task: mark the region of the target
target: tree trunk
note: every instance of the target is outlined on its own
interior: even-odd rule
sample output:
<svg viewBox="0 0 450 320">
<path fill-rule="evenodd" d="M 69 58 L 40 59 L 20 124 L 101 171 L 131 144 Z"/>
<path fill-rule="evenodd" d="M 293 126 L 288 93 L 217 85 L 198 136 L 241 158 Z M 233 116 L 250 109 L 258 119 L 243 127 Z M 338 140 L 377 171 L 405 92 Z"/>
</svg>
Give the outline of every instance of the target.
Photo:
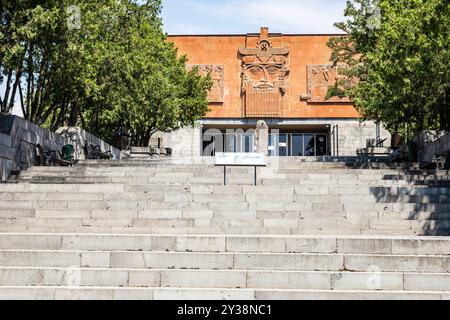
<svg viewBox="0 0 450 320">
<path fill-rule="evenodd" d="M 2 113 L 6 113 L 8 112 L 7 107 L 9 99 L 9 95 L 11 87 L 11 83 L 10 85 L 12 74 L 12 70 L 9 70 L 6 82 L 6 88 L 5 93 L 1 107 L 1 111 Z"/>
<path fill-rule="evenodd" d="M 30 42 L 29 46 L 28 59 L 28 80 L 27 87 L 26 108 L 26 120 L 30 120 L 32 116 L 31 104 L 33 95 L 34 82 L 33 65 L 33 53 L 34 47 L 32 43 Z"/>
<path fill-rule="evenodd" d="M 45 79 L 46 69 L 45 71 L 47 63 L 45 58 L 43 58 L 41 62 L 41 64 L 39 68 L 39 75 L 37 80 L 37 84 L 35 89 L 35 93 L 33 97 L 32 107 L 31 120 L 32 122 L 36 123 L 38 122 L 42 112 L 43 107 L 42 104 L 41 97 L 43 93 L 43 87 Z"/>
<path fill-rule="evenodd" d="M 21 108 L 23 115 L 23 116 L 25 119 L 28 118 L 27 113 L 24 102 L 23 92 L 21 83 L 19 83 L 19 94 L 20 98 Z"/>
<path fill-rule="evenodd" d="M 70 111 L 70 117 L 69 115 L 68 125 L 69 127 L 73 127 L 77 125 L 79 112 L 78 101 L 77 101 L 75 102 L 74 102 Z"/>
<path fill-rule="evenodd" d="M 9 104 L 6 111 L 10 113 L 13 110 L 15 102 L 16 92 L 17 94 L 17 89 L 20 83 L 22 75 L 22 67 L 19 67 L 16 72 L 15 79 L 16 77 L 13 87 Z"/>
</svg>

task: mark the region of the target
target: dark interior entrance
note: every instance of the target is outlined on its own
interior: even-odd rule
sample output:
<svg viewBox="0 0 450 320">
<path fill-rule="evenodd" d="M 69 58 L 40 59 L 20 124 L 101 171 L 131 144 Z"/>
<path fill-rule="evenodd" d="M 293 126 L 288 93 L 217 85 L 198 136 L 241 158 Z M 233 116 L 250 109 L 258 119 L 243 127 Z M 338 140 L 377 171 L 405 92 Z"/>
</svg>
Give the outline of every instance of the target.
<svg viewBox="0 0 450 320">
<path fill-rule="evenodd" d="M 329 141 L 327 133 L 281 133 L 279 134 L 271 134 L 269 137 L 269 154 L 272 156 L 298 157 L 319 156 L 325 156 L 329 155 Z"/>
<path fill-rule="evenodd" d="M 321 125 L 323 126 L 309 126 L 287 127 L 278 128 L 274 127 L 269 129 L 269 139 L 268 143 L 270 156 L 293 157 L 312 157 L 327 156 L 331 155 L 331 151 L 330 126 Z M 202 140 L 204 156 L 215 156 L 215 152 L 238 152 L 251 153 L 255 152 L 256 137 L 253 128 L 248 127 L 244 128 L 216 128 L 204 127 Z"/>
</svg>

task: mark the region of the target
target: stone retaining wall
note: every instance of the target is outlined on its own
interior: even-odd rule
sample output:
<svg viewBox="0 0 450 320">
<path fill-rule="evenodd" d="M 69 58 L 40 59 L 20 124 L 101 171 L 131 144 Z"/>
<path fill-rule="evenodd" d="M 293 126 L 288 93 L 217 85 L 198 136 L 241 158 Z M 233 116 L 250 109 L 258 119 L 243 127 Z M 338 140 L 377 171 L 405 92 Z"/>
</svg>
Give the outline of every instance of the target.
<svg viewBox="0 0 450 320">
<path fill-rule="evenodd" d="M 64 127 L 57 130 L 56 132 L 64 138 L 68 144 L 74 145 L 75 153 L 75 158 L 79 160 L 85 160 L 84 148 L 86 140 L 90 144 L 96 145 L 100 146 L 102 151 L 106 152 L 110 151 L 114 156 L 113 160 L 120 160 L 120 150 L 113 147 L 99 138 L 79 127 Z"/>
<path fill-rule="evenodd" d="M 418 139 L 418 144 L 419 160 L 422 162 L 428 162 L 432 160 L 435 154 L 442 154 L 447 153 L 450 149 L 450 133 L 431 131 L 424 131 L 419 135 Z"/>
<path fill-rule="evenodd" d="M 0 182 L 5 182 L 13 170 L 21 170 L 33 165 L 35 162 L 36 153 L 35 149 L 37 144 L 53 149 L 61 149 L 65 142 L 62 137 L 48 130 L 42 128 L 17 116 L 10 116 L 0 115 L 0 157 L 1 175 Z"/>
<path fill-rule="evenodd" d="M 35 149 L 37 144 L 49 149 L 56 150 L 61 150 L 65 144 L 73 144 L 75 148 L 75 159 L 83 159 L 82 152 L 85 140 L 92 144 L 100 145 L 103 151 L 111 151 L 115 157 L 115 161 L 120 158 L 120 152 L 93 135 L 80 128 L 72 128 L 76 135 L 70 135 L 63 136 L 42 128 L 37 125 L 16 116 L 12 116 L 0 115 L 0 182 L 5 182 L 8 178 L 12 171 L 22 170 L 31 166 L 35 163 L 36 153 Z M 78 138 L 74 140 L 74 136 Z"/>
<path fill-rule="evenodd" d="M 15 161 L 13 160 L 15 153 L 14 154 L 14 149 L 11 148 L 11 142 L 12 140 L 10 136 L 0 133 L 0 181 L 5 181 L 7 178 L 7 173 L 12 172 L 10 171 L 15 170 Z"/>
</svg>

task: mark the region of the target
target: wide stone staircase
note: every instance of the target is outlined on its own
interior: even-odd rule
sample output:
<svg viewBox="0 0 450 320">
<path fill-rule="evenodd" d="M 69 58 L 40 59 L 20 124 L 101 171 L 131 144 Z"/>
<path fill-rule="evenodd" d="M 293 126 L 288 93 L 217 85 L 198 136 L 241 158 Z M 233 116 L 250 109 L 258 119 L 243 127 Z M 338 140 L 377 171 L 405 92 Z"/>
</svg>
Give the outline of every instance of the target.
<svg viewBox="0 0 450 320">
<path fill-rule="evenodd" d="M 227 168 L 228 182 L 224 186 L 223 168 L 214 166 L 211 160 L 193 161 L 121 161 L 115 162 L 85 161 L 72 168 L 48 167 L 34 167 L 11 178 L 8 184 L 0 184 L 0 299 L 235 299 L 239 300 L 272 299 L 450 299 L 450 236 L 450 180 L 447 172 L 424 172 L 410 166 L 379 163 L 361 164 L 354 162 L 316 162 L 298 158 L 272 160 L 268 167 L 258 169 L 257 186 L 253 185 L 253 168 Z"/>
</svg>

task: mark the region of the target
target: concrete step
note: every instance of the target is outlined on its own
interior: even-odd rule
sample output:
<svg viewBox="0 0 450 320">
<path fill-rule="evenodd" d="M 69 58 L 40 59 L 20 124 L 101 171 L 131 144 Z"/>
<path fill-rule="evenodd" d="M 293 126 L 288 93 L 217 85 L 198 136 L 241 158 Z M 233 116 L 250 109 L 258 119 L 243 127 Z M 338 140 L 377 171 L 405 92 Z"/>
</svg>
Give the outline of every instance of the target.
<svg viewBox="0 0 450 320">
<path fill-rule="evenodd" d="M 83 195 L 76 195 L 68 201 L 70 196 L 56 195 L 54 199 L 35 200 L 29 200 L 33 196 L 27 195 L 22 198 L 27 200 L 0 200 L 0 209 L 16 209 L 41 211 L 46 210 L 59 210 L 63 213 L 69 210 L 135 210 L 148 211 L 157 209 L 161 210 L 168 209 L 181 209 L 224 211 L 281 211 L 289 212 L 296 211 L 322 214 L 320 213 L 327 212 L 331 214 L 339 212 L 423 212 L 450 213 L 450 202 L 447 196 L 390 196 L 386 198 L 377 198 L 373 196 L 340 196 L 336 197 L 300 195 L 295 196 L 285 194 L 273 195 L 201 194 L 186 194 L 176 193 L 172 194 L 147 194 L 132 200 L 127 195 L 117 199 L 107 196 L 108 200 L 98 200 L 101 196 L 88 194 L 85 201 L 81 200 Z"/>
<path fill-rule="evenodd" d="M 19 179 L 29 179 L 33 177 L 118 177 L 134 177 L 139 176 L 140 171 L 144 177 L 169 177 L 176 173 L 182 177 L 187 178 L 200 175 L 203 173 L 218 176 L 223 175 L 224 170 L 223 167 L 187 167 L 173 166 L 167 167 L 133 168 L 126 170 L 118 170 L 113 168 L 81 170 L 70 168 L 58 170 L 53 167 L 43 170 L 38 167 L 33 168 L 20 172 L 17 177 Z M 287 177 L 303 179 L 310 179 L 314 178 L 327 179 L 338 177 L 342 179 L 349 178 L 358 179 L 363 179 L 366 177 L 372 177 L 389 180 L 424 180 L 433 181 L 437 180 L 448 181 L 448 177 L 445 171 L 437 172 L 404 172 L 389 170 L 355 170 L 351 169 L 347 170 L 325 169 L 321 168 L 315 169 L 285 169 L 274 167 L 263 167 L 258 169 L 258 173 L 264 176 L 283 177 Z M 249 175 L 253 175 L 255 169 L 251 167 L 227 167 L 227 173 L 234 175 L 240 174 Z"/>
<path fill-rule="evenodd" d="M 420 255 L 450 255 L 450 238 L 444 237 L 372 237 L 354 236 L 350 237 L 324 236 L 317 237 L 311 236 L 264 236 L 260 235 L 252 236 L 247 235 L 225 236 L 201 235 L 131 235 L 109 234 L 32 234 L 0 233 L 0 249 L 7 250 L 75 250 L 96 251 L 100 250 L 109 251 L 119 250 L 140 251 L 193 252 L 226 252 L 249 253 L 259 252 L 286 253 L 312 253 L 367 254 Z"/>
<path fill-rule="evenodd" d="M 249 235 L 328 235 L 332 234 L 345 236 L 354 235 L 373 235 L 380 236 L 387 235 L 392 236 L 396 235 L 405 236 L 449 236 L 450 230 L 420 230 L 400 228 L 372 229 L 350 228 L 340 228 L 336 227 L 332 228 L 315 227 L 292 229 L 268 228 L 243 228 L 223 228 L 219 227 L 199 228 L 140 227 L 114 227 L 96 226 L 64 227 L 16 225 L 11 226 L 0 226 L 0 232 L 33 233 L 68 233 L 87 234 L 106 233 L 130 235 L 139 234 L 164 235 L 169 234 L 178 235 L 178 234 L 201 235 L 239 235 L 245 233 Z"/>
<path fill-rule="evenodd" d="M 357 163 L 354 158 L 350 159 L 341 158 L 337 159 L 327 160 L 315 158 L 301 158 L 303 159 L 288 157 L 267 157 L 266 159 L 269 166 L 273 167 L 290 168 L 304 168 L 311 169 L 318 168 L 322 169 L 327 168 L 350 169 L 361 170 L 385 170 L 410 171 L 420 171 L 420 164 L 402 163 L 388 163 L 385 161 L 373 162 L 369 160 L 364 162 Z M 162 161 L 158 161 L 142 159 L 135 160 L 123 159 L 119 161 L 89 160 L 80 160 L 72 169 L 110 168 L 114 169 L 140 167 L 150 168 L 155 167 L 184 167 L 201 168 L 214 167 L 215 161 L 215 157 L 196 157 L 192 158 L 184 157 L 173 157 Z"/>
<path fill-rule="evenodd" d="M 0 250 L 0 265 L 7 267 L 65 267 L 69 266 L 76 267 L 142 269 L 219 269 L 242 270 L 293 271 L 342 271 L 365 272 L 376 266 L 379 272 L 396 272 L 400 270 L 404 272 L 444 273 L 450 273 L 450 255 L 435 255 L 431 256 L 419 255 L 391 255 L 345 254 L 263 253 L 193 253 L 146 251 L 141 252 L 127 251 L 90 251 L 68 250 Z"/>
<path fill-rule="evenodd" d="M 47 198 L 48 200 L 55 193 L 64 193 L 76 196 L 86 195 L 86 193 L 94 193 L 100 198 L 101 194 L 105 198 L 119 196 L 126 191 L 128 199 L 132 199 L 135 193 L 141 198 L 146 194 L 155 195 L 179 193 L 194 194 L 205 194 L 226 195 L 230 194 L 239 195 L 282 195 L 339 196 L 354 195 L 379 197 L 400 196 L 427 196 L 442 197 L 444 200 L 450 196 L 450 188 L 432 187 L 410 187 L 390 186 L 386 187 L 382 186 L 332 186 L 323 182 L 317 185 L 311 184 L 307 184 L 295 186 L 283 185 L 276 186 L 268 185 L 248 186 L 226 185 L 228 186 L 207 184 L 199 185 L 185 184 L 181 183 L 177 184 L 166 184 L 162 183 L 154 185 L 143 184 L 139 184 L 134 181 L 129 184 L 100 184 L 96 190 L 91 184 L 71 184 L 67 185 L 41 184 L 6 184 L 0 185 L 3 200 L 13 199 L 16 200 L 25 200 L 23 193 L 40 195 L 37 199 Z M 45 197 L 41 195 L 48 193 Z M 16 197 L 12 196 L 17 193 Z"/>
<path fill-rule="evenodd" d="M 89 268 L 31 268 L 0 267 L 0 287 L 11 286 L 42 286 L 81 287 L 89 286 L 104 287 L 124 287 L 137 288 L 160 287 L 200 288 L 211 289 L 217 288 L 230 289 L 279 289 L 302 290 L 367 290 L 402 291 L 433 291 L 446 292 L 450 291 L 450 274 L 430 273 L 410 273 L 352 272 L 303 272 L 281 271 L 210 270 L 124 269 Z"/>
<path fill-rule="evenodd" d="M 257 212 L 253 216 L 210 218 L 216 214 L 209 211 L 201 212 L 162 211 L 160 215 L 153 210 L 152 216 L 143 217 L 138 211 L 111 212 L 95 211 L 91 213 L 95 218 L 89 217 L 89 211 L 68 211 L 65 215 L 56 210 L 54 211 L 38 211 L 36 216 L 32 214 L 28 217 L 22 217 L 14 216 L 14 211 L 7 213 L 11 215 L 0 219 L 1 224 L 0 229 L 7 232 L 9 228 L 25 226 L 32 228 L 36 227 L 68 228 L 97 227 L 102 228 L 133 228 L 145 230 L 151 233 L 151 228 L 156 229 L 160 228 L 173 229 L 172 233 L 178 230 L 181 235 L 185 229 L 189 229 L 191 234 L 196 230 L 210 229 L 210 234 L 228 232 L 242 230 L 243 234 L 247 228 L 249 233 L 258 233 L 258 229 L 263 235 L 270 231 L 289 234 L 297 230 L 306 230 L 311 229 L 353 231 L 373 229 L 378 230 L 420 230 L 425 228 L 434 229 L 450 229 L 450 221 L 442 217 L 423 218 L 412 215 L 402 219 L 396 216 L 379 217 L 375 214 L 370 216 L 338 217 L 337 215 L 326 217 L 305 216 L 300 213 Z M 166 214 L 169 218 L 163 218 Z M 60 231 L 64 232 L 75 232 L 73 231 Z M 168 215 L 173 215 L 172 219 Z"/>
<path fill-rule="evenodd" d="M 190 288 L 130 288 L 108 287 L 22 287 L 0 287 L 0 299 L 5 300 L 178 300 L 182 301 L 195 300 L 242 300 L 247 301 L 260 300 L 264 301 L 271 300 L 450 300 L 449 293 L 433 292 L 377 291 L 363 291 L 323 290 L 271 290 L 263 289 L 259 290 L 251 289 L 212 289 Z"/>
<path fill-rule="evenodd" d="M 192 176 L 204 172 L 210 174 L 223 174 L 224 167 L 206 166 L 152 166 L 145 168 L 113 168 L 107 167 L 103 168 L 97 167 L 93 168 L 45 167 L 33 167 L 19 173 L 19 178 L 24 178 L 41 175 L 50 176 L 102 176 L 102 172 L 107 177 L 137 176 L 140 171 L 143 175 L 152 176 L 160 175 L 163 176 L 170 175 L 176 172 L 183 176 Z M 319 176 L 328 174 L 332 176 L 337 175 L 346 177 L 350 176 L 367 175 L 383 177 L 390 179 L 412 178 L 417 179 L 423 178 L 430 179 L 445 179 L 446 175 L 445 171 L 428 172 L 426 171 L 412 171 L 356 169 L 339 169 L 290 167 L 284 168 L 276 166 L 271 166 L 258 168 L 258 172 L 262 174 L 275 175 L 298 175 L 302 178 L 312 174 Z M 233 174 L 253 174 L 254 168 L 250 166 L 248 167 L 227 167 L 227 172 Z"/>
<path fill-rule="evenodd" d="M 34 167 L 20 173 L 15 179 L 19 181 L 29 181 L 42 182 L 46 180 L 52 181 L 75 181 L 79 178 L 87 183 L 91 179 L 104 182 L 125 181 L 129 177 L 139 178 L 165 178 L 169 179 L 175 175 L 184 180 L 204 176 L 220 179 L 223 175 L 223 169 L 209 165 L 150 165 L 142 167 L 135 165 L 122 167 L 114 166 L 82 166 L 71 168 L 49 167 Z M 356 181 L 377 180 L 418 182 L 422 184 L 428 182 L 450 182 L 445 171 L 432 171 L 377 169 L 354 169 L 335 165 L 331 167 L 314 165 L 294 164 L 287 166 L 275 162 L 267 167 L 258 169 L 258 175 L 265 179 L 306 180 L 320 179 L 325 180 L 351 180 Z M 231 178 L 238 176 L 253 176 L 253 168 L 228 168 L 227 172 Z"/>
<path fill-rule="evenodd" d="M 0 232 L 67 233 L 98 233 L 143 234 L 198 234 L 237 235 L 241 234 L 308 235 L 326 234 L 345 235 L 375 234 L 384 235 L 409 235 L 432 235 L 447 236 L 450 232 L 450 225 L 449 220 L 432 218 L 423 220 L 412 215 L 404 219 L 392 216 L 385 218 L 374 215 L 348 218 L 332 216 L 328 217 L 307 217 L 298 218 L 299 214 L 293 212 L 289 214 L 273 212 L 254 213 L 255 216 L 241 217 L 207 218 L 212 213 L 208 211 L 203 212 L 161 211 L 152 211 L 150 216 L 142 216 L 140 211 L 109 212 L 105 211 L 67 211 L 64 216 L 59 210 L 49 211 L 38 211 L 38 217 L 31 213 L 27 216 L 19 216 L 14 212 L 23 213 L 20 209 L 5 212 L 10 216 L 0 219 Z M 172 218 L 163 218 L 172 214 Z M 96 218 L 89 218 L 90 213 Z M 24 214 L 29 212 L 25 210 Z"/>
<path fill-rule="evenodd" d="M 218 178 L 208 177 L 197 177 L 187 180 L 182 180 L 175 178 L 166 179 L 156 178 L 136 177 L 136 179 L 122 178 L 102 178 L 102 180 L 93 181 L 92 178 L 73 180 L 59 180 L 24 181 L 36 186 L 43 185 L 75 185 L 77 184 L 90 185 L 94 184 L 99 185 L 108 185 L 113 184 L 118 185 L 125 184 L 129 187 L 134 185 L 147 186 L 150 188 L 155 188 L 162 185 L 167 188 L 174 187 L 179 187 L 188 185 L 195 186 L 211 185 L 220 187 L 223 186 L 223 177 Z M 325 185 L 334 186 L 338 188 L 341 186 L 384 188 L 400 187 L 411 187 L 419 189 L 432 188 L 441 188 L 450 189 L 450 183 L 444 182 L 438 182 L 430 183 L 426 182 L 420 183 L 416 181 L 412 182 L 404 181 L 370 180 L 363 181 L 361 180 L 356 181 L 346 180 L 328 180 Z M 258 178 L 257 185 L 272 186 L 291 186 L 314 187 L 319 187 L 324 185 L 325 181 L 302 180 L 279 178 L 266 179 L 262 178 Z M 254 177 L 240 177 L 227 177 L 227 186 L 254 186 Z M 450 194 L 447 190 L 444 194 Z"/>
<path fill-rule="evenodd" d="M 258 186 L 253 186 L 253 168 L 231 168 L 227 169 L 229 184 L 223 187 L 223 168 L 214 167 L 213 158 L 189 159 L 172 158 L 160 161 L 146 160 L 112 162 L 86 161 L 73 168 L 32 168 L 19 174 L 15 183 L 0 184 L 0 232 L 7 232 L 0 235 L 0 298 L 21 297 L 55 299 L 164 299 L 324 299 L 450 299 L 450 237 L 417 237 L 417 235 L 450 235 L 450 183 L 445 172 L 419 171 L 416 166 L 379 163 L 359 163 L 354 158 L 339 162 L 334 159 L 269 159 L 270 167 L 258 169 Z"/>
</svg>

